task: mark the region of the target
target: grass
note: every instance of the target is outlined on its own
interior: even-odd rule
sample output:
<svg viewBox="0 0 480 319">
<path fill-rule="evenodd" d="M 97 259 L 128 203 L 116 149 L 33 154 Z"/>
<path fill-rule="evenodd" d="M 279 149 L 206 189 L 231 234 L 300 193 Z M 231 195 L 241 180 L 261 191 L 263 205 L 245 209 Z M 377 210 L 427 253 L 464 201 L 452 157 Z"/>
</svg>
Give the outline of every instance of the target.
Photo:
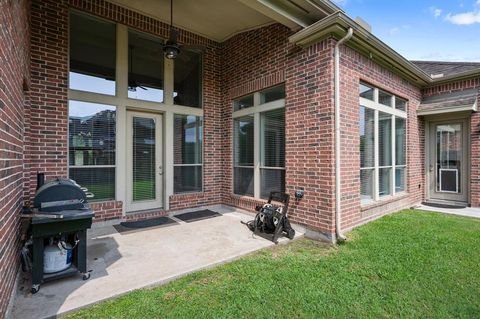
<svg viewBox="0 0 480 319">
<path fill-rule="evenodd" d="M 348 242 L 338 247 L 308 240 L 299 240 L 289 244 L 261 251 L 237 261 L 213 269 L 195 273 L 158 288 L 138 290 L 117 299 L 105 302 L 73 314 L 68 318 L 325 318 L 480 318 L 480 220 L 408 210 L 384 217 L 361 227 L 350 233 Z"/>
</svg>

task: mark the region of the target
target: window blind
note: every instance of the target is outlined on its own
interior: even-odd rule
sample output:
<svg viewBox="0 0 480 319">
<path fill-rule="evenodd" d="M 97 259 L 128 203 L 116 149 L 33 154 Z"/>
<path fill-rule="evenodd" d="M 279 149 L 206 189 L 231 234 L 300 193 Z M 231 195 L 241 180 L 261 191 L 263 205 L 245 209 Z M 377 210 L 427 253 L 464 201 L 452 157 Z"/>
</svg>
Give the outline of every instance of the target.
<svg viewBox="0 0 480 319">
<path fill-rule="evenodd" d="M 176 114 L 174 117 L 174 193 L 198 192 L 202 190 L 202 178 L 203 126 L 203 122 L 201 117 L 189 115 L 180 115 Z"/>
<path fill-rule="evenodd" d="M 284 192 L 285 188 L 285 112 L 283 108 L 261 113 L 261 146 L 260 185 L 261 191 L 260 196 L 267 199 L 272 191 L 277 191 Z"/>
<path fill-rule="evenodd" d="M 245 116 L 234 120 L 234 189 L 234 193 L 239 195 L 250 196 L 254 196 L 254 116 Z"/>
<path fill-rule="evenodd" d="M 69 101 L 69 177 L 74 180 L 83 187 L 87 188 L 89 193 L 93 194 L 92 200 L 103 200 L 115 198 L 115 162 L 116 108 L 113 106 L 90 103 L 75 101 Z"/>
<path fill-rule="evenodd" d="M 151 118 L 137 117 L 133 117 L 133 190 L 133 201 L 154 200 L 156 197 L 156 177 L 155 173 L 156 157 L 156 129 L 155 120 Z"/>
</svg>

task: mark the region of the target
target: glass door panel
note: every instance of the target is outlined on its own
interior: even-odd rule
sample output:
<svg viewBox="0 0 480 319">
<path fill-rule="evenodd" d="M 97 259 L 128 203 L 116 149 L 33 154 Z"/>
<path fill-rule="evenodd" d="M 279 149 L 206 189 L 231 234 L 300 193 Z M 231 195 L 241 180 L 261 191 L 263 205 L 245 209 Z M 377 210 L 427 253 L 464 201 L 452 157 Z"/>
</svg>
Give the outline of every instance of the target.
<svg viewBox="0 0 480 319">
<path fill-rule="evenodd" d="M 155 200 L 156 194 L 156 177 L 156 156 L 155 152 L 156 146 L 156 133 L 155 135 L 156 126 L 155 119 L 149 118 L 133 117 L 133 172 L 133 195 L 133 201 Z"/>
<path fill-rule="evenodd" d="M 463 151 L 462 142 L 463 137 L 461 124 L 444 124 L 436 126 L 436 192 L 461 193 L 461 178 L 463 178 L 461 173 L 462 167 L 462 155 Z"/>
<path fill-rule="evenodd" d="M 126 158 L 127 166 L 127 183 L 126 187 L 127 195 L 127 203 L 126 208 L 127 212 L 159 208 L 163 207 L 163 196 L 162 141 L 162 116 L 157 114 L 152 114 L 136 112 L 128 112 L 127 118 L 128 122 L 127 131 L 127 154 Z"/>
</svg>

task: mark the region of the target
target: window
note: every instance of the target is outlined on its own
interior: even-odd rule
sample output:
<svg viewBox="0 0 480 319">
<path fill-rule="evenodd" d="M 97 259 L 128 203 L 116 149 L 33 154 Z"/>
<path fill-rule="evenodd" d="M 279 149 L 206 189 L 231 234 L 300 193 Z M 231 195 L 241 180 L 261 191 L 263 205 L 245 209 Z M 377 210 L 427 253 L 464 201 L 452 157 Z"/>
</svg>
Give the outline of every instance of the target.
<svg viewBox="0 0 480 319">
<path fill-rule="evenodd" d="M 392 97 L 394 97 L 390 94 L 381 90 L 378 90 L 378 103 L 382 104 L 383 105 L 391 107 L 392 105 Z"/>
<path fill-rule="evenodd" d="M 268 198 L 271 191 L 285 191 L 285 117 L 284 108 L 261 113 L 261 149 L 260 172 L 261 179 L 260 183 L 261 187 L 261 198 Z"/>
<path fill-rule="evenodd" d="M 163 41 L 157 38 L 137 32 L 129 30 L 128 41 L 129 41 L 128 62 L 128 98 L 159 102 L 164 102 L 164 70 L 163 45 Z"/>
<path fill-rule="evenodd" d="M 202 52 L 189 47 L 183 47 L 177 59 L 173 61 L 165 59 L 163 51 L 165 40 L 148 33 L 144 33 L 124 25 L 72 10 L 69 14 L 69 128 L 69 176 L 89 191 L 90 200 L 123 200 L 127 210 L 136 210 L 139 206 L 132 202 L 153 201 L 160 206 L 166 204 L 159 195 L 163 182 L 174 187 L 163 192 L 165 197 L 170 192 L 178 193 L 199 192 L 203 189 L 203 171 L 202 144 L 203 140 L 202 81 Z M 158 157 L 163 146 L 159 133 L 160 125 L 154 119 L 160 116 L 140 117 L 131 116 L 130 111 L 149 112 L 162 112 L 169 121 L 165 136 L 173 136 L 164 142 L 166 147 L 174 149 L 176 154 L 166 157 L 166 163 Z M 116 154 L 115 131 L 126 140 L 121 154 Z M 120 161 L 117 168 L 116 155 L 128 159 Z M 116 122 L 116 114 L 123 120 Z M 127 174 L 115 174 L 129 170 Z M 160 176 L 164 176 L 166 180 L 162 181 Z"/>
<path fill-rule="evenodd" d="M 406 107 L 407 101 L 401 98 L 397 97 L 395 97 L 395 108 L 404 111 L 406 111 Z"/>
<path fill-rule="evenodd" d="M 362 106 L 360 108 L 360 158 L 361 168 L 360 172 L 361 178 L 361 195 L 362 201 L 368 201 L 373 200 L 374 196 L 374 182 L 373 182 L 375 163 L 374 159 L 375 145 L 374 135 L 375 137 L 374 111 Z"/>
<path fill-rule="evenodd" d="M 201 80 L 202 76 L 201 72 L 202 62 L 202 57 L 201 53 L 183 48 L 180 54 L 174 62 L 174 104 L 193 107 L 202 107 Z"/>
<path fill-rule="evenodd" d="M 116 51 L 116 29 L 115 24 L 85 15 L 73 13 L 70 16 L 70 61 L 69 84 L 70 89 L 106 94 L 111 95 L 115 95 Z"/>
<path fill-rule="evenodd" d="M 374 101 L 374 88 L 365 84 L 360 84 L 359 90 L 360 92 L 360 97 L 370 100 Z"/>
<path fill-rule="evenodd" d="M 365 84 L 360 84 L 360 120 L 359 124 L 360 134 L 360 178 L 361 202 L 366 203 L 399 193 L 406 190 L 406 161 L 405 157 L 406 137 L 406 101 L 396 107 L 399 98 L 391 94 Z"/>
<path fill-rule="evenodd" d="M 395 191 L 400 192 L 405 191 L 406 169 L 406 122 L 405 118 L 400 118 L 396 117 L 395 120 L 395 130 L 396 134 L 395 139 L 395 152 L 396 156 L 395 163 L 395 180 L 396 182 L 395 187 Z"/>
<path fill-rule="evenodd" d="M 91 200 L 106 200 L 115 198 L 115 162 L 116 108 L 113 106 L 90 103 L 75 101 L 69 101 L 69 177 L 85 188 Z"/>
<path fill-rule="evenodd" d="M 254 196 L 254 116 L 251 115 L 234 119 L 234 193 L 239 195 Z"/>
<path fill-rule="evenodd" d="M 202 146 L 203 134 L 202 130 L 203 126 L 202 117 L 187 115 L 180 115 L 176 114 L 174 117 L 174 193 L 198 192 L 202 191 Z"/>
<path fill-rule="evenodd" d="M 254 99 L 253 95 L 249 95 L 247 96 L 246 96 L 234 101 L 234 111 L 242 110 L 242 109 L 254 106 Z"/>
<path fill-rule="evenodd" d="M 271 191 L 285 191 L 285 135 L 284 86 L 280 85 L 261 91 L 234 101 L 233 126 L 233 193 L 240 195 L 261 198 L 268 198 Z"/>
</svg>

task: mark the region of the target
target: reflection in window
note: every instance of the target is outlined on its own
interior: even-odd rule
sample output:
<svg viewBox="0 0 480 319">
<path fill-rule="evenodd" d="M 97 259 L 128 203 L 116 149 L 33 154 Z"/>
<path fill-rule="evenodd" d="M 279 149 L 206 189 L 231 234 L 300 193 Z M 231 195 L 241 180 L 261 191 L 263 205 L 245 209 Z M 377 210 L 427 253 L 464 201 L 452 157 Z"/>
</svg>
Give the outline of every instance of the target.
<svg viewBox="0 0 480 319">
<path fill-rule="evenodd" d="M 359 93 L 360 97 L 374 101 L 374 88 L 371 87 L 365 84 L 360 83 L 359 88 Z"/>
<path fill-rule="evenodd" d="M 401 111 L 405 111 L 406 109 L 407 101 L 401 98 L 397 97 L 395 97 L 395 108 L 401 110 Z"/>
<path fill-rule="evenodd" d="M 202 191 L 202 160 L 203 122 L 201 117 L 189 115 L 180 115 L 176 114 L 174 118 L 174 193 L 194 192 L 198 192 Z"/>
<path fill-rule="evenodd" d="M 137 32 L 129 30 L 128 41 L 129 41 L 128 78 L 128 98 L 159 102 L 164 102 L 164 71 L 163 40 L 156 38 Z"/>
<path fill-rule="evenodd" d="M 107 22 L 90 16 L 71 12 L 70 17 L 70 59 L 69 88 L 78 90 L 106 94 L 111 95 L 115 95 L 115 75 L 116 53 L 116 28 L 114 23 Z"/>
<path fill-rule="evenodd" d="M 69 101 L 69 176 L 93 195 L 92 199 L 97 200 L 114 199 L 115 195 L 115 160 L 116 110 L 115 106 L 97 104 L 75 101 Z"/>
<path fill-rule="evenodd" d="M 254 97 L 253 95 L 249 95 L 238 99 L 234 101 L 234 111 L 236 111 L 250 107 L 254 106 Z"/>
<path fill-rule="evenodd" d="M 253 169 L 254 161 L 254 116 L 245 116 L 234 120 L 234 193 L 239 195 L 254 196 L 254 167 Z"/>
<path fill-rule="evenodd" d="M 392 100 L 393 96 L 390 94 L 381 90 L 379 90 L 378 101 L 380 104 L 391 107 L 392 105 Z"/>
<path fill-rule="evenodd" d="M 201 72 L 202 58 L 201 53 L 191 50 L 182 49 L 180 53 L 174 62 L 174 104 L 179 105 L 202 108 L 201 94 L 202 81 L 201 78 Z"/>
<path fill-rule="evenodd" d="M 285 98 L 285 88 L 284 84 L 279 86 L 273 87 L 260 92 L 260 104 L 264 104 L 270 102 Z"/>
</svg>

